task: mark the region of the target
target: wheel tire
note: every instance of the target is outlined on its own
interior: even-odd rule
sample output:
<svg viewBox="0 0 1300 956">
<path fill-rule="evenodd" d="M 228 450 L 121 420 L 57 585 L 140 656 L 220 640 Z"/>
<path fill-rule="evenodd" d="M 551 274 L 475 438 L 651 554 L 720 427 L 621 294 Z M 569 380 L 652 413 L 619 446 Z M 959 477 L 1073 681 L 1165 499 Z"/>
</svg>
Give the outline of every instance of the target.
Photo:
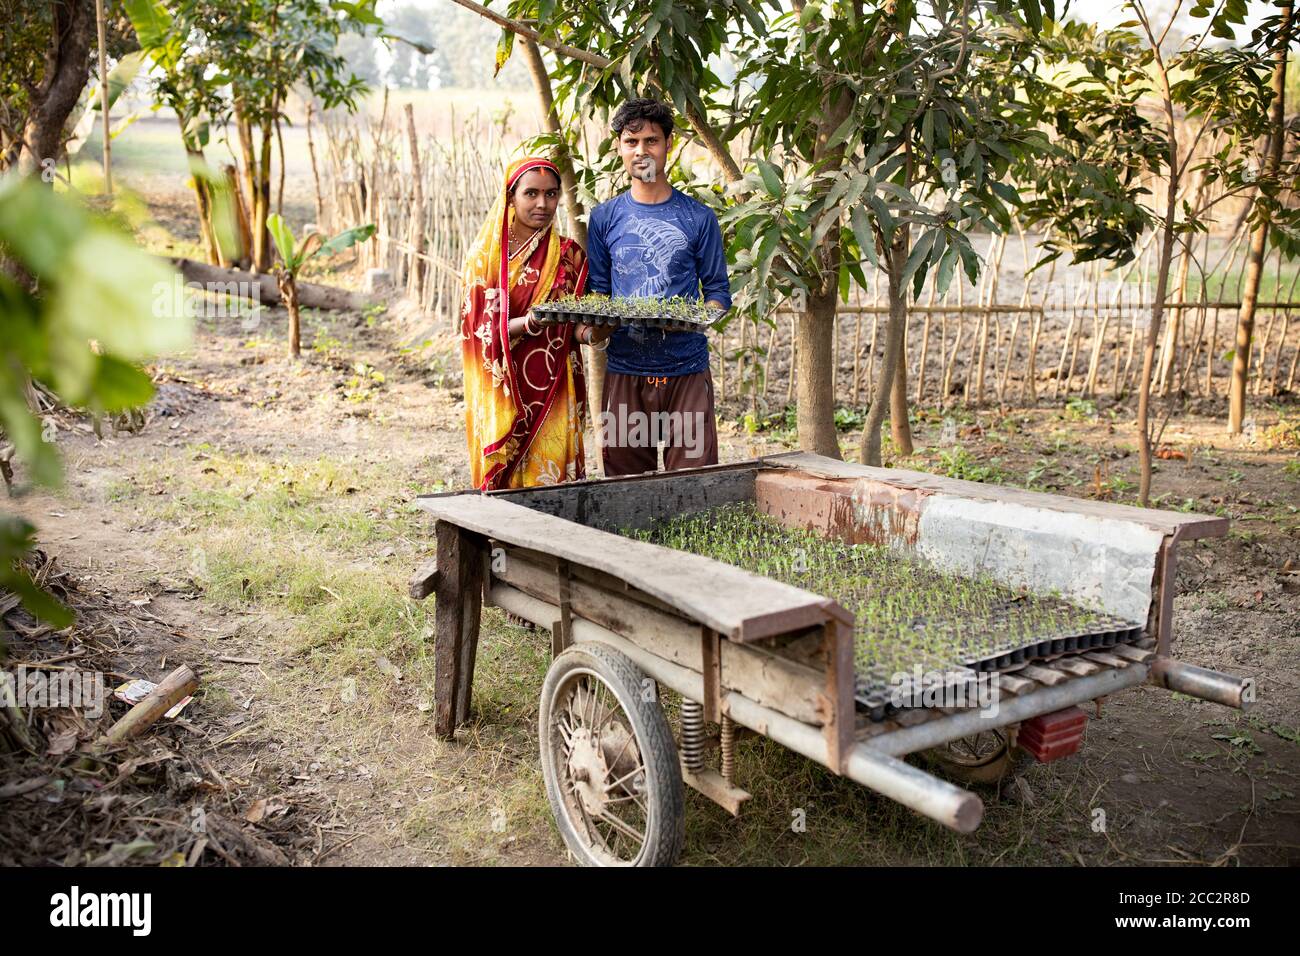
<svg viewBox="0 0 1300 956">
<path fill-rule="evenodd" d="M 926 751 L 925 755 L 947 778 L 963 784 L 995 786 L 1009 780 L 1025 767 L 1024 751 L 1008 746 L 1005 730 L 992 730 Z M 986 753 L 968 758 L 953 751 L 952 747 L 989 734 L 994 735 L 999 742 Z"/>
<path fill-rule="evenodd" d="M 539 717 L 540 756 L 547 797 L 563 841 L 579 863 L 596 866 L 672 866 L 680 855 L 684 841 L 684 789 L 676 744 L 656 692 L 651 700 L 645 700 L 646 677 L 625 655 L 605 645 L 590 643 L 570 647 L 552 662 L 542 687 Z M 592 818 L 582 794 L 599 789 L 590 782 L 592 763 L 601 770 L 596 779 L 617 784 L 630 758 L 634 774 L 626 785 L 614 792 L 622 805 L 618 811 L 602 808 L 643 836 L 638 850 L 634 838 L 610 829 L 602 817 Z M 595 728 L 574 725 L 579 715 L 572 708 L 575 702 L 603 718 Z M 613 749 L 619 750 L 613 765 L 606 769 L 606 761 Z M 613 705 L 607 716 L 604 707 L 611 696 Z M 566 743 L 566 726 L 575 744 Z M 610 832 L 614 846 L 602 837 Z M 617 749 L 610 739 L 623 741 Z M 636 797 L 644 797 L 644 808 Z"/>
</svg>

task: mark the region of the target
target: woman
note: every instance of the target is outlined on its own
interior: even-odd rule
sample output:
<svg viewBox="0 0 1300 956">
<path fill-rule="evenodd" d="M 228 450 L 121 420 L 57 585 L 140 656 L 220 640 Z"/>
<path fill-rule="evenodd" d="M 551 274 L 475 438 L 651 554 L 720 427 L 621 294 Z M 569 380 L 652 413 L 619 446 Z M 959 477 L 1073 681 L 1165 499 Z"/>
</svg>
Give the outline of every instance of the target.
<svg viewBox="0 0 1300 956">
<path fill-rule="evenodd" d="M 466 418 L 472 483 L 481 490 L 551 484 L 585 477 L 583 434 L 586 400 L 581 355 L 576 343 L 599 345 L 609 336 L 586 325 L 539 325 L 530 314 L 531 306 L 585 289 L 587 270 L 585 254 L 575 241 L 561 237 L 552 225 L 561 190 L 559 170 L 545 159 L 525 158 L 509 165 L 504 184 L 467 257 L 464 273 L 465 296 L 462 308 L 462 340 Z"/>
</svg>

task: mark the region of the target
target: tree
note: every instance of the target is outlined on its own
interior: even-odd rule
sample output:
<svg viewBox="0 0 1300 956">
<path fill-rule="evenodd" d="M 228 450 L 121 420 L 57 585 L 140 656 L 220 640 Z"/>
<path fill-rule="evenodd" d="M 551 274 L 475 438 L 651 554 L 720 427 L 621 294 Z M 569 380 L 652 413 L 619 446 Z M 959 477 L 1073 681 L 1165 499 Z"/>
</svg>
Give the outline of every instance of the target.
<svg viewBox="0 0 1300 956">
<path fill-rule="evenodd" d="M 78 103 L 88 80 L 96 31 L 94 0 L 59 0 L 41 5 L 5 0 L 0 6 L 5 25 L 0 43 L 0 85 L 3 89 L 3 114 L 0 118 L 0 171 L 19 163 L 26 172 L 38 171 L 46 160 L 57 162 L 62 153 L 65 124 Z"/>
<path fill-rule="evenodd" d="M 271 267 L 271 246 L 266 224 L 272 209 L 273 147 L 283 121 L 290 91 L 300 84 L 325 109 L 341 106 L 352 111 L 365 84 L 348 69 L 337 42 L 345 32 L 384 26 L 374 11 L 376 0 L 329 0 L 328 4 L 311 0 L 178 0 L 165 6 L 156 0 L 141 0 L 171 16 L 150 42 L 174 46 L 175 87 L 162 91 L 165 98 L 174 97 L 187 119 L 182 134 L 203 138 L 207 124 L 221 129 L 232 118 L 237 132 L 245 197 L 249 210 L 252 264 L 263 272 Z"/>
<path fill-rule="evenodd" d="M 233 207 L 235 197 L 230 196 L 224 179 L 211 170 L 204 153 L 210 142 L 211 118 L 223 115 L 226 110 L 219 77 L 215 83 L 209 75 L 209 65 L 200 58 L 187 55 L 189 38 L 161 0 L 123 0 L 143 54 L 155 69 L 154 98 L 172 110 L 178 122 L 182 143 L 189 161 L 201 235 L 209 262 L 225 266 L 246 256 Z"/>
<path fill-rule="evenodd" d="M 1269 145 L 1264 158 L 1258 198 L 1251 206 L 1255 214 L 1235 341 L 1232 375 L 1229 390 L 1229 433 L 1241 434 L 1246 408 L 1246 390 L 1250 367 L 1256 304 L 1262 277 L 1265 251 L 1273 221 L 1282 210 L 1278 204 L 1279 188 L 1295 188 L 1297 168 L 1290 175 L 1280 180 L 1279 173 L 1286 173 L 1283 163 L 1287 130 L 1285 122 L 1285 86 L 1289 46 L 1294 36 L 1294 4 L 1289 0 L 1280 0 L 1281 13 L 1276 19 L 1276 30 L 1271 39 L 1273 62 L 1268 128 Z M 1300 253 L 1300 236 L 1285 233 L 1285 219 L 1272 234 L 1276 245 L 1291 258 Z"/>
<path fill-rule="evenodd" d="M 1132 257 L 1134 241 L 1149 226 L 1158 230 L 1157 273 L 1138 381 L 1137 427 L 1140 465 L 1139 498 L 1144 506 L 1150 497 L 1154 435 L 1151 412 L 1152 373 L 1165 310 L 1173 251 L 1192 233 L 1204 230 L 1207 212 L 1223 199 L 1254 190 L 1261 207 L 1250 212 L 1253 219 L 1267 214 L 1291 236 L 1300 220 L 1300 210 L 1287 210 L 1270 198 L 1288 186 L 1288 171 L 1259 164 L 1255 144 L 1267 130 L 1270 91 L 1267 85 L 1268 24 L 1256 30 L 1248 47 L 1206 48 L 1209 37 L 1232 38 L 1232 27 L 1244 21 L 1245 5 L 1241 0 L 1224 0 L 1213 10 L 1201 4 L 1189 13 L 1208 22 L 1171 52 L 1165 52 L 1175 13 L 1162 27 L 1153 21 L 1143 0 L 1127 0 L 1135 19 L 1105 34 L 1080 26 L 1068 27 L 1044 46 L 1044 61 L 1075 68 L 1055 82 L 1036 82 L 1029 91 L 1055 119 L 1054 155 L 1065 157 L 1066 163 L 1037 163 L 1023 171 L 1036 180 L 1034 198 L 1025 205 L 1032 221 L 1048 223 L 1054 231 L 1054 256 L 1069 248 L 1077 262 L 1106 258 L 1120 263 Z M 1220 191 L 1195 206 L 1182 194 L 1192 172 Z M 1153 202 L 1145 200 L 1137 173 L 1164 180 L 1164 196 Z M 1198 159 L 1197 148 L 1212 129 L 1222 145 L 1205 159 Z M 1148 120 L 1137 107 L 1144 98 L 1158 103 L 1158 118 Z"/>
<path fill-rule="evenodd" d="M 907 282 L 919 288 L 933 267 L 950 279 L 958 260 L 971 275 L 980 265 L 962 230 L 970 225 L 1005 226 L 1009 188 L 997 182 L 1014 152 L 1036 137 L 1000 76 L 978 74 L 994 62 L 1001 71 L 1018 69 L 1019 60 L 1001 47 L 1021 48 L 1023 33 L 1017 10 L 1035 27 L 1042 19 L 1037 0 L 999 1 L 990 14 L 975 4 L 931 3 L 919 14 L 916 4 L 857 0 L 795 1 L 795 11 L 783 11 L 777 0 L 634 4 L 515 0 L 506 17 L 469 0 L 455 0 L 515 34 L 529 37 L 556 52 L 556 95 L 568 117 L 602 115 L 624 97 L 651 92 L 673 102 L 728 183 L 725 197 L 716 183 L 689 183 L 699 197 L 720 208 L 730 234 L 738 312 L 764 322 L 778 300 L 802 297 L 797 326 L 798 427 L 800 448 L 838 457 L 830 350 L 836 305 L 866 263 L 892 265 L 890 352 L 864 440 L 868 460 L 879 461 L 879 434 L 905 327 Z M 599 177 L 616 175 L 616 160 L 605 142 L 597 165 L 578 172 L 579 191 L 587 202 Z M 711 68 L 724 53 L 739 65 L 736 80 L 725 84 Z M 893 419 L 902 436 L 906 431 L 905 384 Z M 924 205 L 940 182 L 947 196 L 938 212 Z M 976 36 L 984 24 L 998 26 L 995 40 Z M 738 156 L 764 156 L 741 164 Z M 913 249 L 912 227 L 921 229 Z"/>
<path fill-rule="evenodd" d="M 298 274 L 307 263 L 316 257 L 334 255 L 370 238 L 377 230 L 373 224 L 348 229 L 328 239 L 318 232 L 311 233 L 300 242 L 296 240 L 289 226 L 279 214 L 272 214 L 268 220 L 268 226 L 280 257 L 281 265 L 277 272 L 277 282 L 289 316 L 289 350 L 291 358 L 298 359 L 300 352 L 300 316 L 297 285 Z"/>
</svg>

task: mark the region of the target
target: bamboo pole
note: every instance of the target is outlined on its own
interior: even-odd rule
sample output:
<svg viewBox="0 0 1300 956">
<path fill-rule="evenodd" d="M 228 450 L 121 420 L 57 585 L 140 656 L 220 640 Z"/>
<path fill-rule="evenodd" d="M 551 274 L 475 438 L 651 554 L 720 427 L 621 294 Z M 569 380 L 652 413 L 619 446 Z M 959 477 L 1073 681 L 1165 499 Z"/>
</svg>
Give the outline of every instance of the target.
<svg viewBox="0 0 1300 956">
<path fill-rule="evenodd" d="M 107 60 L 106 24 L 103 0 L 95 0 L 96 8 L 98 60 L 101 100 L 103 139 L 103 151 L 102 156 L 106 195 L 111 198 L 113 194 L 111 159 L 111 118 L 109 80 Z M 84 71 L 82 75 L 84 81 Z"/>
</svg>

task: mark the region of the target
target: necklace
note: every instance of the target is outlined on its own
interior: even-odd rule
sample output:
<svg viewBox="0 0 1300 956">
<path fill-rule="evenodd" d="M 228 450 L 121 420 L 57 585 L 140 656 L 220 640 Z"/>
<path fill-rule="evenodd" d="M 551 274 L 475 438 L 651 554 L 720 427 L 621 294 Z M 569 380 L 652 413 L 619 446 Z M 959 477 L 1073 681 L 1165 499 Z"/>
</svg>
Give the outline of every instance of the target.
<svg viewBox="0 0 1300 956">
<path fill-rule="evenodd" d="M 514 243 L 513 226 L 508 237 L 508 258 L 512 261 L 519 257 L 526 249 L 530 247 L 532 242 L 542 230 L 541 228 L 534 231 L 534 233 L 511 251 L 511 247 Z"/>
</svg>

